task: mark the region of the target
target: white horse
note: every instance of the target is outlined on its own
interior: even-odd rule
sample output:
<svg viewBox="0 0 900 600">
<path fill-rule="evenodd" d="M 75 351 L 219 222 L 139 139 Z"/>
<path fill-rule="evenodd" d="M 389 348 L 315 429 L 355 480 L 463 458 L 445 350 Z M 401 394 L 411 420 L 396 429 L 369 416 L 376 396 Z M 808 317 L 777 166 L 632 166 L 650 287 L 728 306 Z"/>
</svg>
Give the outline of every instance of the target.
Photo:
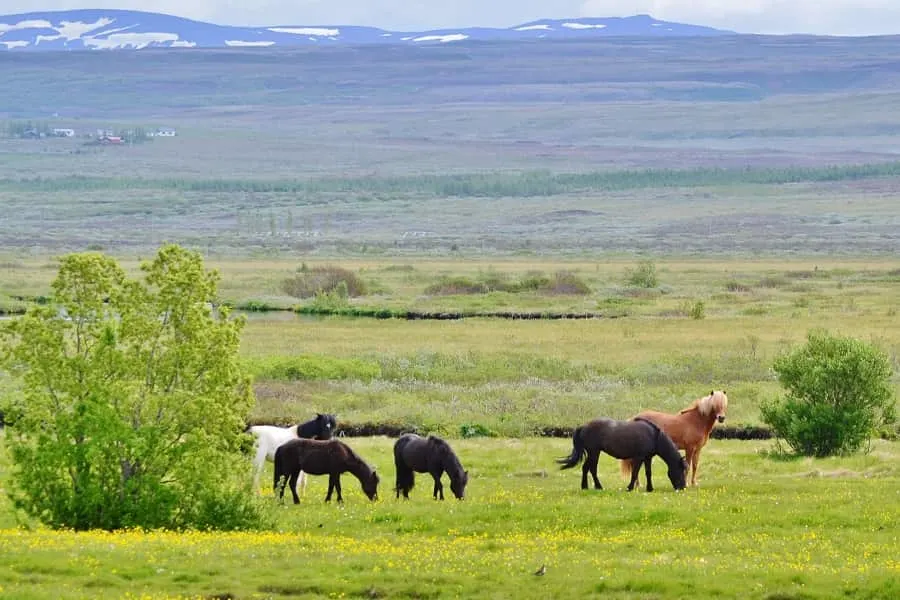
<svg viewBox="0 0 900 600">
<path fill-rule="evenodd" d="M 258 491 L 261 472 L 266 460 L 273 461 L 276 449 L 287 441 L 300 438 L 309 438 L 326 440 L 331 438 L 336 425 L 336 419 L 334 415 L 317 413 L 316 417 L 308 422 L 287 427 L 264 425 L 250 426 L 249 431 L 256 439 L 256 451 L 253 462 L 253 479 L 254 489 Z M 303 494 L 306 486 L 306 474 L 301 471 L 298 478 L 298 483 Z"/>
</svg>

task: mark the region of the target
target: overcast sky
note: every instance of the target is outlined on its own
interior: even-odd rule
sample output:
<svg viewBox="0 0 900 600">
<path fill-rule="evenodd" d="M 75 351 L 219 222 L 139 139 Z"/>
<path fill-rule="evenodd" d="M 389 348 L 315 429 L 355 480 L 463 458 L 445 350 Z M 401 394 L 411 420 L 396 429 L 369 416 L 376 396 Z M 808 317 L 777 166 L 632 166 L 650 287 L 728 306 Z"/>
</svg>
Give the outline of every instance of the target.
<svg viewBox="0 0 900 600">
<path fill-rule="evenodd" d="M 118 8 L 160 12 L 222 24 L 245 25 L 369 25 L 396 30 L 414 30 L 468 26 L 511 26 L 540 18 L 566 18 L 582 16 L 625 16 L 644 13 L 659 19 L 692 23 L 754 33 L 810 33 L 844 35 L 887 34 L 900 33 L 900 0 L 490 0 L 0 0 L 0 14 L 76 8 Z"/>
</svg>

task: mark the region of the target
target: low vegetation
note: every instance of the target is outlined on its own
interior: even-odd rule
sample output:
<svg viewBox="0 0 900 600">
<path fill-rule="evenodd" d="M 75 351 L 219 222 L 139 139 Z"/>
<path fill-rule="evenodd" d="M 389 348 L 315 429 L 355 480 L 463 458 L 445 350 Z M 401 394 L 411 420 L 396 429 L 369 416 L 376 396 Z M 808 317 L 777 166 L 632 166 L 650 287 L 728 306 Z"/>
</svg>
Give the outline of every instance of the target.
<svg viewBox="0 0 900 600">
<path fill-rule="evenodd" d="M 772 426 L 775 434 L 784 440 L 793 451 L 803 455 L 826 456 L 856 452 L 879 432 L 887 431 L 897 423 L 896 400 L 891 384 L 893 370 L 888 356 L 878 348 L 851 337 L 838 337 L 819 331 L 809 333 L 807 344 L 775 359 L 774 365 L 779 381 L 787 392 L 784 397 L 767 402 L 761 407 L 763 420 Z"/>
<path fill-rule="evenodd" d="M 275 506 L 264 475 L 263 498 L 277 524 L 272 531 L 223 533 L 107 532 L 50 532 L 41 528 L 13 529 L 13 514 L 0 499 L 0 595 L 28 600 L 90 598 L 361 597 L 477 598 L 494 589 L 518 598 L 601 596 L 607 598 L 664 597 L 885 599 L 898 594 L 894 504 L 885 501 L 885 490 L 897 488 L 900 450 L 896 442 L 876 442 L 873 453 L 835 459 L 772 460 L 767 454 L 772 443 L 712 440 L 706 447 L 699 488 L 675 493 L 657 464 L 658 487 L 653 493 L 626 493 L 615 459 L 601 455 L 598 472 L 606 490 L 581 492 L 578 473 L 559 470 L 553 460 L 571 451 L 571 440 L 476 437 L 451 441 L 470 477 L 466 501 L 433 502 L 429 476 L 419 476 L 409 502 L 393 498 L 392 438 L 350 438 L 346 441 L 383 475 L 379 502 L 369 503 L 352 476 L 344 482 L 344 508 L 323 503 L 328 478 L 312 477 L 301 505 Z M 284 577 L 285 565 L 293 565 L 294 576 Z M 543 565 L 544 576 L 533 575 Z"/>
<path fill-rule="evenodd" d="M 22 378 L 21 395 L 14 393 L 0 401 L 5 420 L 11 424 L 8 440 L 15 474 L 5 486 L 17 509 L 51 527 L 74 530 L 143 528 L 190 529 L 244 529 L 263 525 L 259 510 L 240 474 L 244 472 L 240 458 L 242 428 L 253 405 L 253 394 L 237 360 L 243 319 L 230 319 L 226 309 L 214 313 L 209 305 L 216 295 L 216 274 L 205 271 L 200 255 L 175 246 L 164 246 L 154 259 L 142 265 L 143 279 L 130 281 L 115 260 L 95 252 L 65 256 L 52 286 L 55 305 L 37 306 L 0 328 L 0 364 L 6 372 Z"/>
<path fill-rule="evenodd" d="M 285 294 L 297 298 L 303 299 L 313 297 L 319 294 L 335 293 L 342 298 L 363 296 L 367 293 L 366 284 L 357 274 L 347 269 L 332 265 L 315 266 L 311 268 L 304 263 L 292 277 L 285 279 L 282 283 L 282 289 Z"/>
</svg>

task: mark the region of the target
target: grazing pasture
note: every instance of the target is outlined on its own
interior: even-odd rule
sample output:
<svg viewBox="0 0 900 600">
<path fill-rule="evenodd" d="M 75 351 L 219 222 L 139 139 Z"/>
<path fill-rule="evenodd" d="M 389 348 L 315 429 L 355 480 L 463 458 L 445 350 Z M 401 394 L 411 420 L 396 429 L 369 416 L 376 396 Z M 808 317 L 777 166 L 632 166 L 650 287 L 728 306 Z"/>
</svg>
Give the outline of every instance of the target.
<svg viewBox="0 0 900 600">
<path fill-rule="evenodd" d="M 11 510 L 4 500 L 0 509 L 0 596 L 26 599 L 226 597 L 239 598 L 368 597 L 417 598 L 490 597 L 729 598 L 895 598 L 898 592 L 897 521 L 900 510 L 900 444 L 878 440 L 869 454 L 837 459 L 775 460 L 765 454 L 771 443 L 712 440 L 704 451 L 704 477 L 700 487 L 675 493 L 668 484 L 651 493 L 626 491 L 615 460 L 599 461 L 606 490 L 578 490 L 578 473 L 558 470 L 555 459 L 571 450 L 571 439 L 455 439 L 454 446 L 470 473 L 465 500 L 433 501 L 429 494 L 413 494 L 408 501 L 383 492 L 379 501 L 370 504 L 356 484 L 346 486 L 343 508 L 323 502 L 327 479 L 314 476 L 300 505 L 277 505 L 268 493 L 278 524 L 276 531 L 237 533 L 50 532 L 39 528 L 15 529 Z M 388 480 L 393 480 L 392 438 L 347 439 Z M 547 567 L 544 578 L 532 575 L 542 564 Z"/>
</svg>

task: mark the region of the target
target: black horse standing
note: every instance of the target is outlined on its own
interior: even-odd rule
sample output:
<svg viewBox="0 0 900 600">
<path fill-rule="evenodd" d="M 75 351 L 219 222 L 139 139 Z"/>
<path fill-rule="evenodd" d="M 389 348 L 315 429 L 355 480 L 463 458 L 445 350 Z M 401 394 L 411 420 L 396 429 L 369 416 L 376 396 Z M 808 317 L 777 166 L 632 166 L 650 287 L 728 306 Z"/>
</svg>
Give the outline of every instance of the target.
<svg viewBox="0 0 900 600">
<path fill-rule="evenodd" d="M 686 463 L 671 438 L 653 423 L 642 418 L 626 421 L 618 421 L 610 419 L 597 419 L 575 429 L 573 436 L 573 450 L 570 456 L 556 461 L 562 464 L 562 469 L 573 468 L 585 457 L 582 473 L 581 489 L 588 489 L 588 472 L 592 475 L 595 489 L 603 489 L 597 475 L 598 458 L 602 451 L 618 459 L 632 459 L 632 469 L 631 480 L 627 489 L 633 490 L 638 478 L 641 465 L 644 465 L 647 482 L 646 488 L 648 492 L 653 490 L 651 475 L 651 462 L 653 457 L 658 455 L 667 463 L 669 480 L 676 490 L 684 489 L 686 481 Z"/>
<path fill-rule="evenodd" d="M 401 436 L 394 445 L 394 454 L 396 469 L 396 498 L 402 493 L 404 498 L 408 498 L 409 491 L 414 487 L 414 472 L 430 473 L 434 479 L 433 498 L 444 500 L 443 487 L 440 479 L 445 471 L 449 476 L 451 491 L 457 499 L 463 499 L 468 479 L 468 472 L 464 470 L 458 458 L 448 443 L 441 438 L 434 436 L 424 438 L 412 432 Z"/>
</svg>

